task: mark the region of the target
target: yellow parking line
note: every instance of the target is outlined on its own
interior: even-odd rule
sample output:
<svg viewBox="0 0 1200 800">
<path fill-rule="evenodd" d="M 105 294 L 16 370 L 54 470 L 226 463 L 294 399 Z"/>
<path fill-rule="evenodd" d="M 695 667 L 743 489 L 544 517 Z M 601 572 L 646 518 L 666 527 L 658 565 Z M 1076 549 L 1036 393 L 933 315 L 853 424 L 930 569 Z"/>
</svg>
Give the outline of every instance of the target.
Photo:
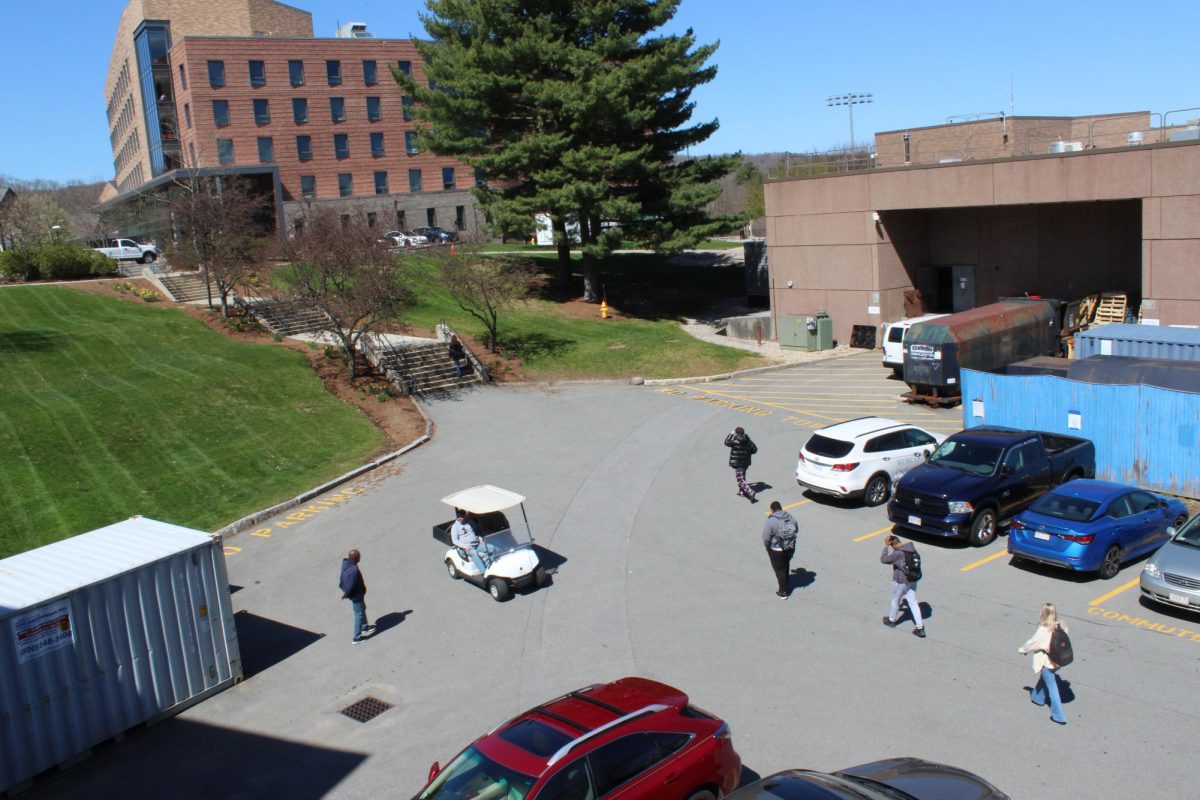
<svg viewBox="0 0 1200 800">
<path fill-rule="evenodd" d="M 789 510 L 808 503 L 812 502 L 811 499 L 806 499 L 798 502 L 782 506 L 783 510 Z M 771 512 L 769 511 L 765 513 L 765 516 L 770 516 Z"/>
<path fill-rule="evenodd" d="M 1003 549 L 998 552 L 973 563 L 965 566 L 960 569 L 960 571 L 964 572 L 972 570 L 987 563 L 1002 557 L 1009 555 L 1006 549 Z"/>
<path fill-rule="evenodd" d="M 888 526 L 853 539 L 852 542 L 859 542 L 876 536 L 885 532 L 891 531 L 893 526 L 889 525 Z"/>
<path fill-rule="evenodd" d="M 1139 584 L 1141 577 L 1134 579 L 1119 587 L 1091 601 L 1088 606 L 1095 606 L 1105 602 L 1115 596 Z"/>
</svg>

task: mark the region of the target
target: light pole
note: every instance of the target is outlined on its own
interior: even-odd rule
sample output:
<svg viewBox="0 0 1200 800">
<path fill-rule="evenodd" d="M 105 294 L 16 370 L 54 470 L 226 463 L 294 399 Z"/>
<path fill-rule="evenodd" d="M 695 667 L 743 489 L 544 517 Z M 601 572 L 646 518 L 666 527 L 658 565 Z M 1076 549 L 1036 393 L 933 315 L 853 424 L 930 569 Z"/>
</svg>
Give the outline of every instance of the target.
<svg viewBox="0 0 1200 800">
<path fill-rule="evenodd" d="M 870 93 L 847 93 L 845 94 L 827 97 L 827 107 L 842 106 L 848 107 L 850 132 L 850 151 L 852 152 L 855 144 L 854 137 L 853 114 L 853 106 L 859 104 L 873 103 L 873 95 Z"/>
</svg>

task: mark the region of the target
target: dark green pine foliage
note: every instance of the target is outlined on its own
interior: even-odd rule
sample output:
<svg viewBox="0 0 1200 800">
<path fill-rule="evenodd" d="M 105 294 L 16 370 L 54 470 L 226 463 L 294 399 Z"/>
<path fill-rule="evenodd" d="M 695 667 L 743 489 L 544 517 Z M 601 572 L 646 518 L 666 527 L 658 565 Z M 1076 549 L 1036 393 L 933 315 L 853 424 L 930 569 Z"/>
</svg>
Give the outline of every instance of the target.
<svg viewBox="0 0 1200 800">
<path fill-rule="evenodd" d="M 477 168 L 492 184 L 475 190 L 496 228 L 509 233 L 529 231 L 535 213 L 549 213 L 560 244 L 560 279 L 570 279 L 570 260 L 565 235 L 568 224 L 578 225 L 583 251 L 586 299 L 600 298 L 596 262 L 626 238 L 668 253 L 681 250 L 716 232 L 740 225 L 741 218 L 712 218 L 704 209 L 720 193 L 716 180 L 738 166 L 738 155 L 695 159 L 679 155 L 709 137 L 718 127 L 717 120 L 688 126 L 694 107 L 691 91 L 716 77 L 716 66 L 706 65 L 718 45 L 697 46 L 691 30 L 680 36 L 654 34 L 675 15 L 679 0 L 428 0 L 422 20 L 430 40 L 418 43 L 433 89 L 397 75 L 403 90 L 416 99 L 423 146 L 440 154 L 454 156 Z"/>
</svg>

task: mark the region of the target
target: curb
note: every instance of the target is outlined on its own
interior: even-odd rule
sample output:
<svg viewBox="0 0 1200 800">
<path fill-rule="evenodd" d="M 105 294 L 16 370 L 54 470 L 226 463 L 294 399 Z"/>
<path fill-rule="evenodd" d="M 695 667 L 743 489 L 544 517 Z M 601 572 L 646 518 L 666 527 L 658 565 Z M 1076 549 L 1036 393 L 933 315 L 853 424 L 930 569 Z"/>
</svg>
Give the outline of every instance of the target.
<svg viewBox="0 0 1200 800">
<path fill-rule="evenodd" d="M 705 383 L 727 380 L 747 375 L 775 371 L 829 361 L 851 356 L 858 353 L 847 353 L 830 357 L 800 362 L 791 362 L 705 376 L 700 376 L 671 379 L 646 379 L 634 378 L 630 381 L 636 385 L 657 386 L 678 384 Z"/>
<path fill-rule="evenodd" d="M 415 449 L 431 440 L 434 428 L 432 420 L 418 402 L 413 398 L 414 405 L 425 422 L 425 433 L 402 448 L 382 456 L 302 493 L 290 499 L 248 515 L 215 531 L 213 535 L 223 539 L 229 538 L 286 510 L 306 503 L 313 498 L 322 494 L 365 473 L 375 469 Z"/>
</svg>

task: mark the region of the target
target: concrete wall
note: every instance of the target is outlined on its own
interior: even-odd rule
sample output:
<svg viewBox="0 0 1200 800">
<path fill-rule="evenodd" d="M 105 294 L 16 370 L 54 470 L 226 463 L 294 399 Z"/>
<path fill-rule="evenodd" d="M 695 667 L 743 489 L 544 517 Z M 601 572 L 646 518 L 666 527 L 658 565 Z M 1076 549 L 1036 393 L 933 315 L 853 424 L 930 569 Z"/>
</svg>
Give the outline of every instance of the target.
<svg viewBox="0 0 1200 800">
<path fill-rule="evenodd" d="M 836 339 L 847 342 L 853 324 L 876 324 L 903 318 L 903 291 L 914 288 L 914 268 L 926 264 L 975 264 L 978 304 L 1000 295 L 1032 293 L 1065 295 L 1066 300 L 1100 289 L 1124 289 L 1143 296 L 1143 317 L 1167 323 L 1193 324 L 1200 313 L 1200 143 L 1182 142 L 1054 155 L 884 170 L 818 178 L 773 181 L 766 185 L 767 228 L 773 304 L 778 314 L 809 314 L 823 307 L 833 316 Z"/>
</svg>

